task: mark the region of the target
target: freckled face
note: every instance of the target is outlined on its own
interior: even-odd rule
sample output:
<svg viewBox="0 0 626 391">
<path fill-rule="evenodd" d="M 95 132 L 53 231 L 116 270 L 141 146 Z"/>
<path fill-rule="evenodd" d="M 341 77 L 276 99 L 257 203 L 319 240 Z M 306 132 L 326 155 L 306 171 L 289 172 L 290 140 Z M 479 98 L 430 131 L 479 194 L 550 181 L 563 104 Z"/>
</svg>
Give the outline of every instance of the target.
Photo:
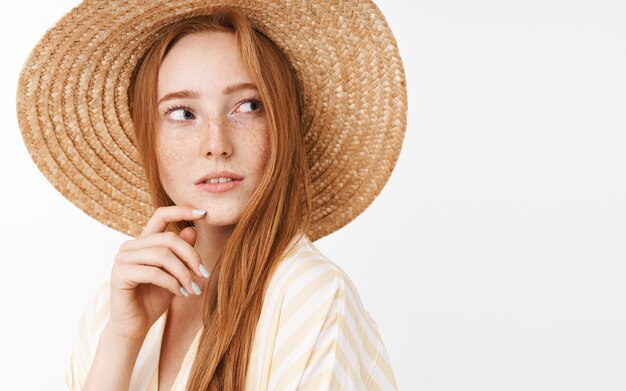
<svg viewBox="0 0 626 391">
<path fill-rule="evenodd" d="M 160 180 L 169 197 L 178 205 L 187 205 L 207 210 L 206 222 L 211 225 L 230 225 L 235 224 L 259 182 L 267 161 L 269 145 L 269 127 L 266 114 L 260 96 L 237 53 L 237 41 L 233 34 L 225 32 L 201 32 L 185 36 L 172 47 L 164 59 L 158 74 L 159 123 L 157 138 L 157 156 Z M 224 192 L 210 192 L 201 188 L 197 183 L 204 175 L 216 171 L 229 171 L 243 178 L 232 189 Z M 181 91 L 189 92 L 167 100 L 167 95 Z"/>
</svg>

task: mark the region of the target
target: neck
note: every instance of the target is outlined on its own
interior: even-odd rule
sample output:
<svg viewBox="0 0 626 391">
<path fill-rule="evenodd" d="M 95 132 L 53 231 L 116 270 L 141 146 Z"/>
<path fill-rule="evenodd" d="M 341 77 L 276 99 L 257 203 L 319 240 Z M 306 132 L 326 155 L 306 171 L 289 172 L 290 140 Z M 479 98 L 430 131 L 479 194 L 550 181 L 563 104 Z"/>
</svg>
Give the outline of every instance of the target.
<svg viewBox="0 0 626 391">
<path fill-rule="evenodd" d="M 208 271 L 212 273 L 219 257 L 222 253 L 224 249 L 226 240 L 230 237 L 234 229 L 235 225 L 221 226 L 209 225 L 204 222 L 196 221 L 194 225 L 197 234 L 194 247 L 200 256 L 203 264 Z"/>
</svg>

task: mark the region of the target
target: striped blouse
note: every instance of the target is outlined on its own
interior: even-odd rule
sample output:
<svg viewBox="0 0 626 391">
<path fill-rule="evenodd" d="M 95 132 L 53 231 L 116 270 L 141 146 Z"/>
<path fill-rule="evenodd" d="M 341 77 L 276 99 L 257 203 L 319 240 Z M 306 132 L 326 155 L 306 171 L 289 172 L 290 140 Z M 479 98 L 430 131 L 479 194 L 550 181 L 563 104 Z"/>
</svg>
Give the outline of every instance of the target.
<svg viewBox="0 0 626 391">
<path fill-rule="evenodd" d="M 272 276 L 269 283 L 254 337 L 245 384 L 246 391 L 273 390 L 398 390 L 387 352 L 376 324 L 364 308 L 353 282 L 341 268 L 322 254 L 304 234 L 300 233 L 292 240 L 290 248 Z M 83 313 L 80 325 L 80 335 L 70 355 L 65 378 L 69 390 L 80 390 L 85 381 L 97 349 L 100 335 L 109 318 L 110 285 L 107 280 L 96 292 L 92 303 Z M 151 327 L 139 352 L 131 377 L 129 391 L 156 391 L 161 341 L 168 312 L 167 310 Z M 172 387 L 172 391 L 184 391 L 204 326 L 201 327 L 186 353 Z"/>
</svg>

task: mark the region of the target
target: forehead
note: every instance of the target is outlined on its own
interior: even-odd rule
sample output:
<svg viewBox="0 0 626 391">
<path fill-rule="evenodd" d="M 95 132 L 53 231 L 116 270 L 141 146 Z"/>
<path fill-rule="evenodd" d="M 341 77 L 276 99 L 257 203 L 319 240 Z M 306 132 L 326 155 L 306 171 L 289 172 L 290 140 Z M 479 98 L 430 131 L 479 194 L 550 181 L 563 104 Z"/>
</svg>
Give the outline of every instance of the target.
<svg viewBox="0 0 626 391">
<path fill-rule="evenodd" d="M 233 33 L 219 31 L 208 31 L 190 34 L 182 38 L 171 47 L 159 68 L 158 83 L 159 96 L 180 89 L 195 89 L 209 93 L 213 93 L 234 82 L 250 82 L 251 80 L 239 55 L 236 37 Z"/>
</svg>

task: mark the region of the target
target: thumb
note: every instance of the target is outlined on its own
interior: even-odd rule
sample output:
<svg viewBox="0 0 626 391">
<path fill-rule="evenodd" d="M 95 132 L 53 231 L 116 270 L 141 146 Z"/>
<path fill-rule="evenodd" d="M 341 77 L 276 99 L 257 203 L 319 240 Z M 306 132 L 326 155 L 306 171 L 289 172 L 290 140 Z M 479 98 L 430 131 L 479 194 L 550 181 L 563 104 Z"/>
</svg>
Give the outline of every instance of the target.
<svg viewBox="0 0 626 391">
<path fill-rule="evenodd" d="M 184 228 L 180 233 L 179 236 L 188 243 L 192 246 L 194 246 L 197 236 L 196 229 L 192 226 Z"/>
</svg>

